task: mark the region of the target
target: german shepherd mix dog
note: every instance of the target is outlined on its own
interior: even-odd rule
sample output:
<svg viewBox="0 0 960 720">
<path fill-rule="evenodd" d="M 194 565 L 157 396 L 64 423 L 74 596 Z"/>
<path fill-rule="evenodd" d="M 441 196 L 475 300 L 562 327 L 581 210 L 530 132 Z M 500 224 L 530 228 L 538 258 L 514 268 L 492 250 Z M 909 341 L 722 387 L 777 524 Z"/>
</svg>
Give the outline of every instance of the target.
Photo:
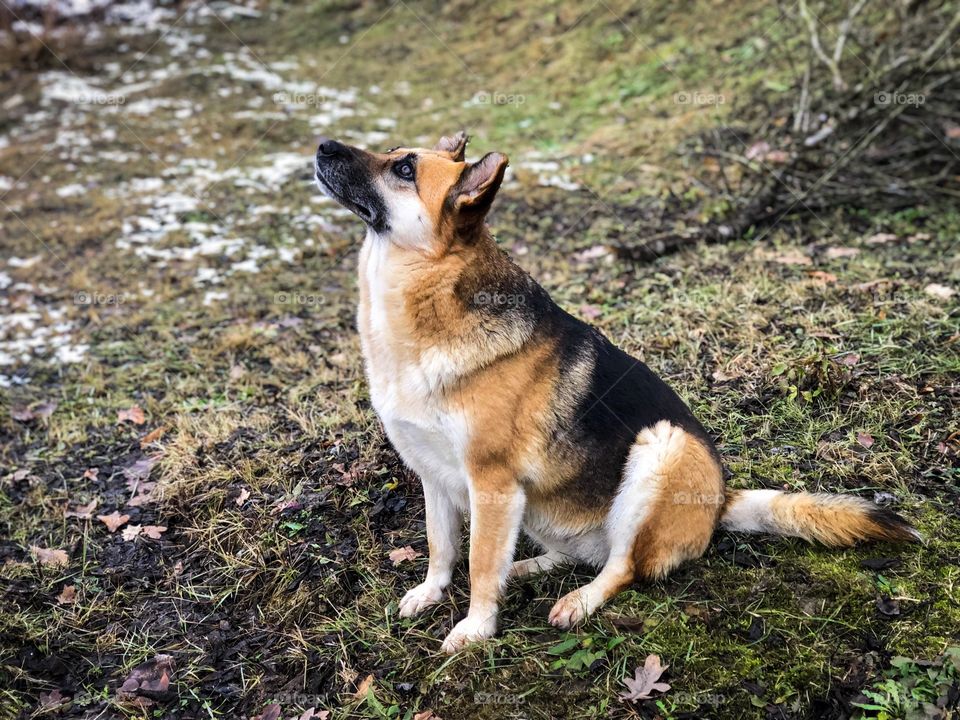
<svg viewBox="0 0 960 720">
<path fill-rule="evenodd" d="M 434 148 L 396 148 L 385 153 L 369 152 L 328 139 L 321 140 L 316 157 L 316 178 L 321 190 L 365 221 L 368 230 L 359 256 L 359 330 L 372 402 L 394 447 L 423 482 L 429 557 L 425 581 L 407 592 L 398 605 L 401 617 L 410 617 L 441 601 L 457 560 L 462 514 L 470 515 L 470 610 L 442 642 L 448 654 L 495 633 L 499 598 L 507 579 L 545 571 L 570 560 L 601 568 L 594 580 L 558 600 L 548 617 L 557 628 L 571 628 L 635 580 L 659 578 L 704 552 L 718 523 L 733 530 L 793 536 L 843 547 L 862 539 L 915 540 L 920 536 L 899 516 L 854 496 L 725 489 L 720 459 L 709 436 L 678 395 L 641 362 L 617 348 L 595 328 L 569 315 L 497 246 L 484 222 L 509 161 L 496 151 L 473 163 L 465 162 L 466 135 L 443 137 Z M 521 529 L 544 550 L 537 558 L 514 561 L 515 544 Z"/>
</svg>

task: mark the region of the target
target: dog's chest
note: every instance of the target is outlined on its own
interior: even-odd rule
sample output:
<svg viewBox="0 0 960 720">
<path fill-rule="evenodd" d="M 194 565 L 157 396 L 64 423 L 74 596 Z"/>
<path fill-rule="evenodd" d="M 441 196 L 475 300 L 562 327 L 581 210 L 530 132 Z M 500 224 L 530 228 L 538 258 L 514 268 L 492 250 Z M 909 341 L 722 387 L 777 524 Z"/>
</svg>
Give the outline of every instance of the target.
<svg viewBox="0 0 960 720">
<path fill-rule="evenodd" d="M 382 421 L 390 439 L 407 464 L 421 476 L 460 486 L 465 482 L 465 455 L 468 427 L 464 414 L 451 407 L 438 391 L 443 373 L 449 370 L 446 359 L 435 354 L 424 354 L 415 346 L 403 317 L 402 277 L 395 273 L 403 271 L 390 262 L 389 249 L 369 240 L 364 245 L 360 258 L 360 304 L 358 312 L 358 326 L 372 404 Z"/>
</svg>

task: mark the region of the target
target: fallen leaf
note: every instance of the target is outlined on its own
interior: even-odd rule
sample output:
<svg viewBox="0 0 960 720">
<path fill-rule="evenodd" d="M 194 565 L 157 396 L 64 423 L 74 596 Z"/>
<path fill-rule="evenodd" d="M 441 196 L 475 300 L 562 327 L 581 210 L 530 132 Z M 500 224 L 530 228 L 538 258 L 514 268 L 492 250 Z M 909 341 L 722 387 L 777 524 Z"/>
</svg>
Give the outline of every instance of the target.
<svg viewBox="0 0 960 720">
<path fill-rule="evenodd" d="M 442 720 L 430 710 L 425 710 L 425 711 L 418 713 L 413 716 L 413 720 Z"/>
<path fill-rule="evenodd" d="M 63 566 L 68 564 L 69 560 L 67 553 L 61 549 L 47 549 L 36 546 L 31 546 L 30 551 L 34 558 L 43 565 L 58 566 Z"/>
<path fill-rule="evenodd" d="M 869 245 L 879 245 L 889 243 L 897 240 L 898 236 L 891 233 L 884 233 L 880 232 L 870 236 L 865 239 L 865 243 Z"/>
<path fill-rule="evenodd" d="M 28 469 L 24 468 L 16 470 L 12 475 L 11 478 L 14 482 L 19 482 L 27 478 L 30 474 Z"/>
<path fill-rule="evenodd" d="M 234 381 L 238 380 L 243 377 L 247 373 L 244 367 L 238 364 L 234 364 L 231 368 L 229 372 L 229 378 Z"/>
<path fill-rule="evenodd" d="M 47 419 L 51 416 L 58 406 L 58 402 L 53 401 L 47 402 L 36 405 L 33 409 L 34 416 L 41 419 Z"/>
<path fill-rule="evenodd" d="M 334 470 L 335 469 L 342 474 L 336 482 L 340 485 L 347 487 L 352 486 L 357 480 L 362 479 L 365 473 L 369 468 L 369 464 L 357 461 L 347 470 L 342 464 L 338 463 L 333 465 Z"/>
<path fill-rule="evenodd" d="M 93 510 L 95 509 L 99 502 L 98 498 L 95 498 L 84 506 L 77 506 L 73 509 L 66 509 L 64 513 L 65 518 L 75 517 L 75 518 L 87 520 L 91 519 Z"/>
<path fill-rule="evenodd" d="M 850 286 L 850 290 L 861 291 L 869 291 L 884 284 L 893 284 L 892 280 L 884 278 L 883 278 L 856 284 Z"/>
<path fill-rule="evenodd" d="M 887 597 L 881 597 L 876 600 L 876 605 L 880 613 L 886 616 L 899 616 L 901 612 L 898 600 Z"/>
<path fill-rule="evenodd" d="M 64 705 L 65 701 L 69 699 L 68 697 L 64 697 L 59 689 L 55 689 L 47 693 L 42 691 L 39 695 L 40 705 L 40 710 L 49 711 L 57 709 Z"/>
<path fill-rule="evenodd" d="M 765 161 L 775 164 L 783 164 L 789 162 L 790 158 L 790 154 L 788 152 L 781 150 L 772 150 L 763 157 Z"/>
<path fill-rule="evenodd" d="M 620 694 L 620 699 L 632 701 L 649 699 L 654 691 L 665 693 L 670 689 L 670 684 L 658 682 L 669 665 L 661 666 L 659 656 L 651 654 L 647 656 L 643 667 L 636 667 L 634 678 L 626 677 L 621 681 L 629 690 Z"/>
<path fill-rule="evenodd" d="M 139 507 L 149 502 L 153 502 L 152 490 L 156 483 L 143 483 L 140 487 L 138 493 L 125 504 L 130 507 Z"/>
<path fill-rule="evenodd" d="M 97 519 L 104 523 L 110 533 L 114 533 L 118 528 L 128 522 L 131 516 L 125 514 L 121 514 L 117 511 L 114 511 L 108 515 L 98 515 Z"/>
<path fill-rule="evenodd" d="M 734 373 L 730 373 L 718 368 L 712 372 L 712 379 L 716 382 L 721 383 L 730 381 L 738 378 L 741 375 Z"/>
<path fill-rule="evenodd" d="M 250 492 L 247 488 L 242 488 L 239 494 L 235 500 L 235 503 L 238 507 L 243 505 L 250 496 Z"/>
<path fill-rule="evenodd" d="M 808 271 L 808 276 L 817 283 L 825 285 L 837 282 L 838 279 L 836 275 L 825 271 L 817 270 Z"/>
<path fill-rule="evenodd" d="M 410 546 L 405 546 L 405 547 L 394 549 L 389 554 L 389 558 L 394 566 L 396 566 L 405 561 L 410 561 L 418 557 L 422 556 L 422 552 L 417 551 Z"/>
<path fill-rule="evenodd" d="M 142 526 L 138 525 L 130 525 L 122 531 L 122 536 L 125 541 L 133 541 L 140 534 L 142 530 Z"/>
<path fill-rule="evenodd" d="M 373 684 L 374 678 L 373 674 L 368 674 L 359 685 L 353 696 L 356 700 L 361 700 L 365 699 Z"/>
<path fill-rule="evenodd" d="M 135 667 L 117 691 L 118 698 L 122 700 L 132 700 L 140 696 L 156 700 L 166 700 L 172 697 L 171 685 L 175 669 L 175 662 L 170 655 L 158 654 L 154 658 Z"/>
<path fill-rule="evenodd" d="M 127 481 L 128 489 L 133 489 L 138 484 L 148 478 L 153 467 L 157 461 L 156 457 L 152 456 L 147 456 L 139 459 L 123 469 L 123 474 Z"/>
<path fill-rule="evenodd" d="M 856 435 L 856 439 L 859 444 L 864 447 L 868 449 L 874 445 L 874 438 L 870 435 L 859 431 Z"/>
<path fill-rule="evenodd" d="M 828 259 L 833 259 L 850 258 L 858 255 L 860 249 L 848 247 L 828 247 L 825 252 L 825 257 Z"/>
<path fill-rule="evenodd" d="M 858 364 L 860 360 L 860 355 L 856 353 L 848 353 L 836 359 L 837 363 L 845 366 L 852 367 Z"/>
<path fill-rule="evenodd" d="M 953 288 L 935 283 L 931 283 L 924 288 L 924 292 L 928 295 L 940 299 L 950 299 L 956 292 Z"/>
<path fill-rule="evenodd" d="M 252 720 L 278 720 L 281 712 L 281 705 L 274 703 L 267 705 L 259 716 L 255 716 Z"/>
<path fill-rule="evenodd" d="M 952 124 L 946 124 L 945 131 L 945 135 L 947 139 L 960 139 L 960 125 Z"/>
<path fill-rule="evenodd" d="M 166 426 L 161 426 L 146 434 L 140 441 L 140 447 L 142 449 L 159 439 L 166 431 Z"/>
<path fill-rule="evenodd" d="M 798 250 L 792 250 L 772 256 L 772 260 L 780 264 L 787 265 L 798 265 L 805 266 L 812 265 L 812 261 L 810 257 Z"/>
<path fill-rule="evenodd" d="M 117 424 L 128 421 L 141 426 L 145 421 L 145 415 L 143 410 L 138 404 L 134 404 L 130 408 L 123 410 L 119 410 L 117 414 Z"/>
<path fill-rule="evenodd" d="M 28 422 L 34 418 L 34 413 L 30 408 L 23 406 L 19 406 L 11 408 L 11 418 L 20 422 Z"/>
<path fill-rule="evenodd" d="M 93 468 L 88 468 L 83 474 L 82 478 L 85 479 L 97 480 L 98 478 L 99 469 L 95 467 Z"/>
<path fill-rule="evenodd" d="M 74 585 L 65 585 L 57 598 L 57 602 L 60 604 L 72 604 L 76 602 L 76 589 Z"/>
<path fill-rule="evenodd" d="M 163 532 L 167 530 L 166 526 L 147 525 L 142 527 L 142 534 L 152 539 L 159 540 Z"/>
</svg>

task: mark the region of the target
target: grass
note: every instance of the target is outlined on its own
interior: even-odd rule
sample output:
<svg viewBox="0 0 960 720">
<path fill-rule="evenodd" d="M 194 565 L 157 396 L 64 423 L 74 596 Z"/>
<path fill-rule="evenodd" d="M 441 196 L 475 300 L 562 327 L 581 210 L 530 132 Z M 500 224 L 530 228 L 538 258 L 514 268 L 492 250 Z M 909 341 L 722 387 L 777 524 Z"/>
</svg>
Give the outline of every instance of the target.
<svg viewBox="0 0 960 720">
<path fill-rule="evenodd" d="M 677 9 L 663 2 L 635 12 L 624 3 L 494 3 L 267 6 L 259 19 L 191 17 L 169 33 L 128 37 L 122 52 L 108 33 L 79 50 L 47 41 L 69 68 L 47 54 L 30 71 L 3 75 L 4 97 L 19 97 L 0 125 L 0 177 L 24 178 L 3 195 L 6 292 L 3 314 L 36 313 L 35 325 L 88 350 L 77 363 L 56 362 L 54 341 L 5 367 L 0 422 L 0 578 L 0 717 L 39 717 L 54 689 L 69 697 L 72 716 L 251 717 L 276 700 L 288 718 L 313 705 L 340 718 L 409 717 L 429 709 L 441 717 L 835 717 L 864 689 L 878 693 L 895 655 L 931 661 L 958 642 L 960 525 L 957 514 L 958 301 L 924 291 L 930 283 L 957 287 L 958 212 L 933 206 L 869 217 L 852 209 L 805 223 L 791 219 L 761 239 L 747 237 L 637 266 L 589 251 L 612 235 L 629 236 L 633 202 L 691 191 L 673 148 L 685 137 L 719 122 L 752 117 L 750 98 L 794 77 L 782 54 L 792 32 L 773 7 L 750 2 Z M 545 622 L 554 599 L 590 578 L 584 568 L 568 568 L 509 586 L 497 639 L 448 659 L 438 654 L 439 642 L 468 606 L 462 565 L 449 600 L 415 621 L 398 620 L 397 601 L 425 573 L 425 557 L 392 566 L 387 553 L 406 544 L 426 553 L 420 486 L 391 449 L 369 404 L 355 330 L 357 224 L 318 198 L 308 179 L 312 134 L 324 130 L 363 143 L 425 142 L 459 127 L 472 129 L 477 153 L 496 147 L 512 155 L 515 170 L 490 220 L 499 240 L 568 310 L 585 316 L 672 382 L 717 438 L 732 486 L 825 490 L 886 498 L 922 529 L 925 545 L 829 551 L 788 540 L 719 534 L 706 556 L 664 581 L 628 590 L 574 633 L 559 633 Z M 173 698 L 145 708 L 120 703 L 115 692 L 134 667 L 159 653 L 177 663 Z M 49 98 L 51 73 L 105 80 L 102 90 L 146 83 L 115 110 Z M 621 703 L 622 681 L 650 652 L 662 656 L 673 689 L 657 701 Z M 159 540 L 110 534 L 99 520 L 63 516 L 94 499 L 97 514 L 119 510 L 134 524 L 166 526 Z M 133 508 L 124 470 L 145 456 L 157 456 L 150 501 Z M 692 107 L 675 101 L 678 92 L 723 93 L 725 103 Z M 15 421 L 10 410 L 55 401 L 50 417 Z M 62 568 L 35 562 L 30 546 L 67 551 Z M 302 153 L 305 161 L 283 177 L 263 172 L 283 163 L 279 153 Z M 317 104 L 277 106 L 278 91 L 323 96 Z M 136 403 L 146 412 L 144 424 L 117 423 L 117 413 Z M 549 187 L 555 173 L 582 186 L 578 191 Z M 896 599 L 900 615 L 884 615 L 876 602 Z M 504 104 L 478 104 L 477 92 L 505 98 Z M 75 603 L 57 601 L 68 584 L 76 589 Z M 163 436 L 141 447 L 144 436 L 160 427 Z M 216 251 L 184 253 L 215 240 Z M 872 245 L 880 231 L 896 239 Z"/>
</svg>

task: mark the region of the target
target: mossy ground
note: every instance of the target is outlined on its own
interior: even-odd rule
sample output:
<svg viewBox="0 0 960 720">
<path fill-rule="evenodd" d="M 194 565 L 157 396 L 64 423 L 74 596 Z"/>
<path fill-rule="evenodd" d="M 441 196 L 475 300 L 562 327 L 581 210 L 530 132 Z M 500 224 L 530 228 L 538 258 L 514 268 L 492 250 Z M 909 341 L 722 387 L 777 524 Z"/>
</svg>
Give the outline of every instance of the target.
<svg viewBox="0 0 960 720">
<path fill-rule="evenodd" d="M 713 247 L 699 246 L 648 265 L 632 265 L 592 251 L 613 235 L 628 243 L 634 200 L 693 192 L 673 151 L 684 137 L 721 122 L 756 116 L 752 93 L 775 90 L 793 77 L 783 49 L 797 40 L 775 6 L 751 2 L 654 3 L 638 11 L 623 3 L 396 3 L 267 5 L 258 19 L 202 13 L 145 33 L 61 41 L 3 76 L 6 113 L 0 124 L 0 176 L 19 181 L 2 191 L 7 314 L 33 313 L 69 346 L 90 346 L 77 362 L 56 362 L 54 345 L 35 348 L 6 368 L 0 433 L 3 606 L 0 615 L 0 716 L 42 715 L 39 695 L 57 689 L 74 700 L 63 712 L 72 716 L 242 717 L 280 700 L 285 718 L 313 705 L 346 719 L 431 710 L 443 718 L 690 717 L 833 717 L 897 655 L 931 659 L 960 637 L 960 526 L 957 473 L 960 348 L 958 300 L 924 292 L 929 283 L 958 287 L 960 214 L 925 206 L 895 215 L 865 216 L 854 208 Z M 353 321 L 359 224 L 318 198 L 309 180 L 313 135 L 321 130 L 363 144 L 423 143 L 459 128 L 471 129 L 476 153 L 499 148 L 512 156 L 515 168 L 490 220 L 498 239 L 568 310 L 584 316 L 677 387 L 716 437 L 733 487 L 782 487 L 880 496 L 918 524 L 926 544 L 830 551 L 787 540 L 719 534 L 706 556 L 661 582 L 628 590 L 569 636 L 545 622 L 553 600 L 590 577 L 588 569 L 570 568 L 509 586 L 498 638 L 449 659 L 438 654 L 440 640 L 467 607 L 465 567 L 448 601 L 413 622 L 397 619 L 397 599 L 426 571 L 424 557 L 393 567 L 387 553 L 406 544 L 426 552 L 419 484 L 400 464 L 369 405 Z M 176 660 L 176 700 L 141 710 L 117 703 L 115 691 L 131 668 L 160 652 Z M 661 655 L 673 688 L 661 701 L 629 705 L 619 701 L 620 683 L 650 652 Z M 124 540 L 97 521 L 64 517 L 64 510 L 97 499 L 96 514 L 120 509 L 134 524 L 167 526 L 160 540 Z M 72 78 L 129 93 L 123 105 L 92 107 L 49 88 Z M 158 456 L 154 500 L 133 508 L 123 470 L 145 456 Z M 70 562 L 60 569 L 34 562 L 29 547 L 66 549 Z M 51 417 L 15 421 L 10 410 L 56 401 Z M 117 412 L 137 402 L 146 412 L 144 425 L 117 424 Z M 282 154 L 302 154 L 289 173 L 275 175 Z M 899 616 L 878 612 L 880 597 L 899 599 Z M 723 96 L 723 102 L 688 104 L 677 95 Z M 367 675 L 375 677 L 367 700 L 352 695 Z M 65 585 L 76 587 L 76 603 L 57 603 Z M 895 560 L 883 570 L 860 564 L 879 557 Z M 141 448 L 142 437 L 162 426 L 163 437 Z"/>
</svg>

